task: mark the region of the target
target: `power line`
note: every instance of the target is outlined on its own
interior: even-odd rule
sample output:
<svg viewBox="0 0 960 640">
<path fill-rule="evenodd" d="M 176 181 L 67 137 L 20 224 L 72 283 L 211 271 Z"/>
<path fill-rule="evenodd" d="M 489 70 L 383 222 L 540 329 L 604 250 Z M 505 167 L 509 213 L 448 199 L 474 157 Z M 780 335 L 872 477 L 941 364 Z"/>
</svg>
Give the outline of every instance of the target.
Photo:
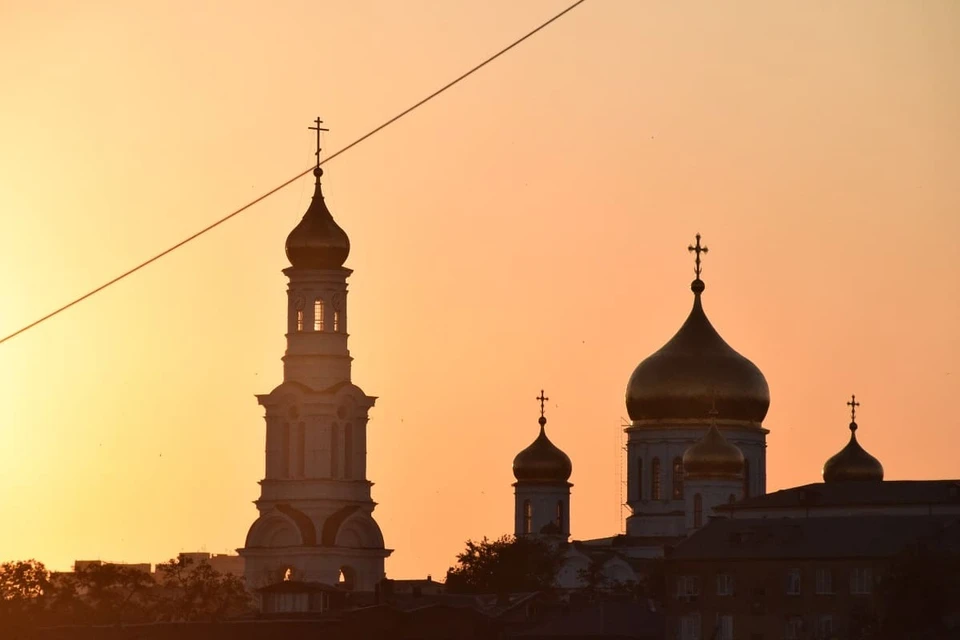
<svg viewBox="0 0 960 640">
<path fill-rule="evenodd" d="M 315 168 L 316 164 L 310 167 L 227 215 L 181 241 L 92 290 L 14 332 L 0 339 L 1 344 L 39 325 L 133 274 L 228 221 L 273 194 L 279 191 L 307 174 Z M 351 149 L 430 101 L 525 41 L 587 0 L 578 0 L 523 36 L 426 97 L 329 156 L 320 163 L 322 165 Z"/>
</svg>

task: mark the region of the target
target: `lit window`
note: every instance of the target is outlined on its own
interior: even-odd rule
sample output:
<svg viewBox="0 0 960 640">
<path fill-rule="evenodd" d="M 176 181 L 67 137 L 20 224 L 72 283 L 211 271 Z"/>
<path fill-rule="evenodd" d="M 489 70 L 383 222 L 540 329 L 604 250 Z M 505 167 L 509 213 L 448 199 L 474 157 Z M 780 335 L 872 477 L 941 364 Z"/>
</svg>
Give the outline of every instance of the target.
<svg viewBox="0 0 960 640">
<path fill-rule="evenodd" d="M 702 498 L 699 493 L 694 495 L 694 522 L 693 524 L 694 528 L 700 528 L 702 525 L 703 512 Z"/>
<path fill-rule="evenodd" d="M 563 502 L 558 500 L 556 511 L 556 524 L 560 531 L 563 532 Z"/>
<path fill-rule="evenodd" d="M 333 331 L 335 332 L 339 332 L 340 328 L 339 327 L 339 311 L 335 310 L 334 312 L 333 319 Z"/>
<path fill-rule="evenodd" d="M 717 574 L 717 584 L 716 588 L 718 596 L 733 596 L 733 587 L 734 583 L 733 576 L 729 574 Z"/>
<path fill-rule="evenodd" d="M 314 303 L 314 331 L 320 332 L 324 331 L 324 304 L 323 299 L 317 298 Z"/>
<path fill-rule="evenodd" d="M 854 568 L 851 573 L 850 578 L 850 593 L 856 595 L 866 595 L 871 593 L 873 580 L 872 569 L 868 567 L 866 568 Z"/>
<path fill-rule="evenodd" d="M 636 487 L 637 497 L 638 501 L 643 499 L 643 459 L 638 457 L 637 462 L 637 483 Z"/>
<path fill-rule="evenodd" d="M 654 458 L 651 467 L 651 498 L 654 500 L 661 500 L 661 493 L 660 462 L 658 458 Z"/>
<path fill-rule="evenodd" d="M 800 569 L 790 569 L 787 574 L 786 593 L 788 595 L 800 595 L 801 591 L 801 573 Z"/>
<path fill-rule="evenodd" d="M 676 457 L 673 462 L 672 493 L 673 499 L 683 499 L 683 467 L 682 458 Z"/>
<path fill-rule="evenodd" d="M 743 469 L 743 498 L 745 499 L 750 497 L 750 467 L 749 460 L 745 458 Z"/>
<path fill-rule="evenodd" d="M 304 323 L 304 314 L 302 309 L 298 309 L 296 313 L 296 328 L 297 332 L 302 332 Z"/>
<path fill-rule="evenodd" d="M 528 534 L 532 533 L 532 506 L 529 500 L 525 500 L 523 504 L 523 533 Z"/>
<path fill-rule="evenodd" d="M 816 572 L 815 593 L 823 595 L 826 594 L 833 594 L 832 575 L 832 570 L 828 568 L 818 568 Z"/>
</svg>

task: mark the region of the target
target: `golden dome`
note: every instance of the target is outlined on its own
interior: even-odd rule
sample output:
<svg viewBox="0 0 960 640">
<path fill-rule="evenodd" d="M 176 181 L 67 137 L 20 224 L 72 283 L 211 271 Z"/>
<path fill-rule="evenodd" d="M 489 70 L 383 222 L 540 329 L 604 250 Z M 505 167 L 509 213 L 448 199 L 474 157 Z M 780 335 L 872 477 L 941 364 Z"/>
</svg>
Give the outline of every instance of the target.
<svg viewBox="0 0 960 640">
<path fill-rule="evenodd" d="M 566 483 L 572 472 L 572 464 L 570 458 L 550 441 L 545 433 L 546 418 L 541 416 L 539 420 L 540 428 L 540 434 L 533 443 L 519 453 L 515 458 L 513 464 L 513 472 L 516 479 L 523 482 L 554 483 Z"/>
<path fill-rule="evenodd" d="M 770 399 L 769 387 L 759 368 L 728 345 L 712 326 L 703 309 L 701 296 L 706 285 L 698 278 L 690 285 L 695 295 L 693 307 L 682 327 L 663 347 L 640 363 L 631 375 L 626 392 L 627 411 L 632 420 L 680 419 L 698 419 L 707 414 L 714 399 L 720 415 L 727 419 L 749 422 L 759 426 L 768 411 Z"/>
<path fill-rule="evenodd" d="M 324 201 L 320 178 L 323 172 L 318 166 L 314 171 L 316 178 L 315 192 L 311 204 L 300 222 L 287 237 L 285 248 L 288 259 L 294 268 L 307 269 L 336 269 L 342 267 L 348 256 L 350 249 L 349 238 L 342 228 L 334 221 Z"/>
<path fill-rule="evenodd" d="M 714 423 L 710 427 L 702 439 L 686 449 L 682 457 L 684 477 L 705 477 L 742 478 L 744 467 L 744 456 L 740 449 L 726 440 Z"/>
<path fill-rule="evenodd" d="M 829 459 L 823 466 L 822 475 L 825 483 L 849 481 L 882 481 L 884 476 L 884 470 L 879 460 L 864 450 L 857 440 L 855 433 L 858 427 L 856 421 L 850 423 L 851 436 L 849 441 L 843 449 Z"/>
</svg>

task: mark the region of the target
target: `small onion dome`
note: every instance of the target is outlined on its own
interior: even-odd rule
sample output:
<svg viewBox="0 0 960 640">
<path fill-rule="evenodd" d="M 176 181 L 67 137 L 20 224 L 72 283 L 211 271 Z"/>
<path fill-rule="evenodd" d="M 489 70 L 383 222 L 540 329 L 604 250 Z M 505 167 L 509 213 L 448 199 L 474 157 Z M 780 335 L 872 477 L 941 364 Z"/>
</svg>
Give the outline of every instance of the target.
<svg viewBox="0 0 960 640">
<path fill-rule="evenodd" d="M 287 256 L 293 268 L 306 269 L 336 269 L 342 267 L 348 256 L 350 248 L 349 238 L 342 228 L 337 225 L 325 203 L 321 187 L 322 169 L 318 167 L 313 171 L 316 178 L 315 192 L 311 204 L 300 222 L 288 235 L 285 247 Z"/>
<path fill-rule="evenodd" d="M 744 467 L 744 456 L 740 449 L 726 440 L 713 423 L 703 438 L 686 449 L 682 458 L 684 477 L 709 477 L 742 478 Z"/>
<path fill-rule="evenodd" d="M 849 427 L 851 432 L 850 440 L 844 448 L 832 457 L 824 464 L 822 472 L 823 480 L 827 483 L 849 481 L 883 481 L 884 471 L 881 462 L 862 448 L 857 439 L 855 433 L 858 427 L 856 422 L 851 422 Z"/>
<path fill-rule="evenodd" d="M 567 482 L 572 472 L 572 464 L 570 458 L 550 441 L 545 433 L 546 417 L 539 418 L 540 433 L 535 441 L 516 456 L 513 463 L 513 472 L 516 479 L 522 482 L 561 483 Z"/>
<path fill-rule="evenodd" d="M 768 384 L 759 368 L 728 345 L 713 327 L 703 310 L 701 295 L 706 285 L 699 278 L 690 285 L 695 295 L 693 307 L 686 321 L 674 336 L 659 350 L 641 362 L 630 377 L 626 391 L 626 407 L 631 420 L 699 419 L 706 415 L 714 402 L 719 414 L 728 419 L 760 424 L 766 415 L 770 400 Z"/>
</svg>

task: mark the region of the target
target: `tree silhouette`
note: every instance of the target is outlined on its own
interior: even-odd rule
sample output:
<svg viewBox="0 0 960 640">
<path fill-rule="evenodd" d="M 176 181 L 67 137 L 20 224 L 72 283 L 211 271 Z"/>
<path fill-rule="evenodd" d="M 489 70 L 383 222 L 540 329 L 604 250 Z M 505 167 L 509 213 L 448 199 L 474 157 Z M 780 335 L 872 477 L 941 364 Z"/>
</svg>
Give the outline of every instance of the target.
<svg viewBox="0 0 960 640">
<path fill-rule="evenodd" d="M 465 551 L 457 555 L 457 566 L 448 569 L 446 580 L 447 590 L 452 593 L 500 593 L 542 591 L 552 589 L 555 579 L 564 559 L 564 547 L 534 538 L 505 536 L 493 541 L 484 538 L 481 542 L 467 541 Z"/>
</svg>

